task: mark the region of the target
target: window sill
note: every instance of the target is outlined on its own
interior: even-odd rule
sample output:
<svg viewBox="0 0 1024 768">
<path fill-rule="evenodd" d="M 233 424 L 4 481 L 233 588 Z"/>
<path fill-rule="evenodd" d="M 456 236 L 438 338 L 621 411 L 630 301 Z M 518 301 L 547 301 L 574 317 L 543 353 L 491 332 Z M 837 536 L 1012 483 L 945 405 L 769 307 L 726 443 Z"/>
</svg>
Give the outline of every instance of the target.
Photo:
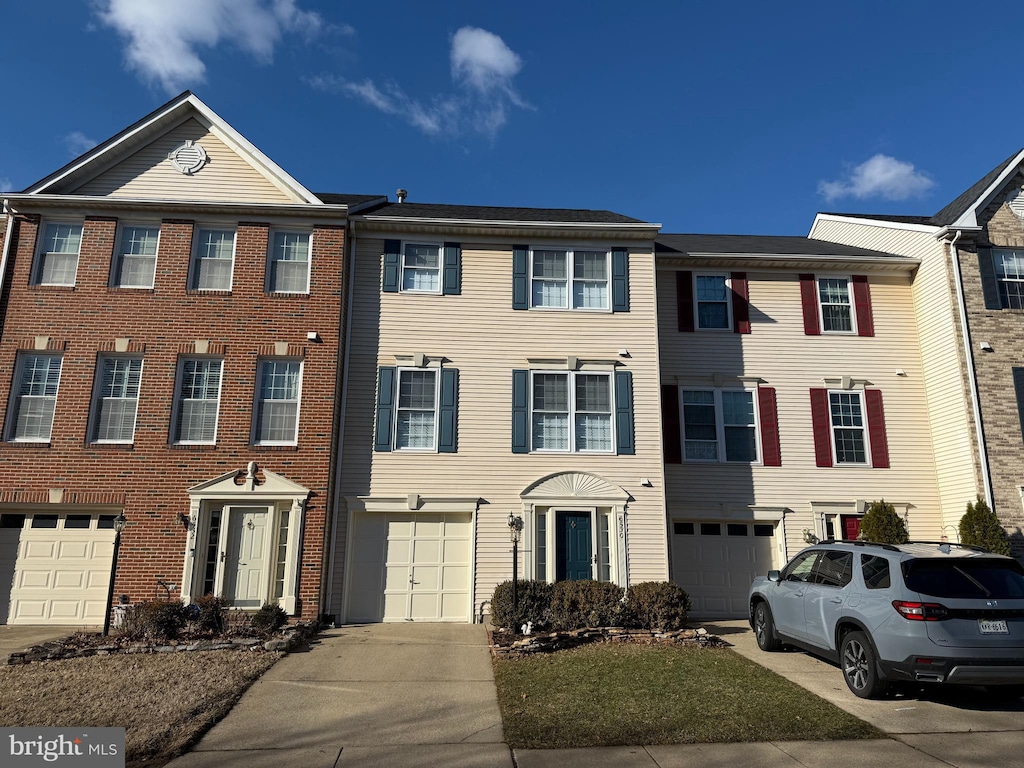
<svg viewBox="0 0 1024 768">
<path fill-rule="evenodd" d="M 44 448 L 49 449 L 51 446 L 51 441 L 36 441 L 14 440 L 4 441 L 4 445 L 10 447 L 21 449 L 30 448 Z"/>
<path fill-rule="evenodd" d="M 298 451 L 300 447 L 296 444 L 290 445 L 275 445 L 253 444 L 249 447 L 256 451 L 271 452 L 278 451 L 291 452 Z"/>
<path fill-rule="evenodd" d="M 202 451 L 209 451 L 218 449 L 216 443 L 172 443 L 167 446 L 173 450 Z"/>
<path fill-rule="evenodd" d="M 613 314 L 612 308 L 594 308 L 572 307 L 574 308 L 559 307 L 529 306 L 529 311 L 544 312 L 559 312 L 572 313 L 595 314 Z"/>
<path fill-rule="evenodd" d="M 147 293 L 151 294 L 155 293 L 155 286 L 144 287 L 142 286 L 137 287 L 125 286 L 108 286 L 108 293 Z"/>
<path fill-rule="evenodd" d="M 291 299 L 300 298 L 309 298 L 311 292 L 307 291 L 273 291 L 265 290 L 263 295 L 267 298 Z"/>
<path fill-rule="evenodd" d="M 186 295 L 205 295 L 225 297 L 230 297 L 232 293 L 231 289 L 198 289 L 190 288 L 186 290 Z"/>
<path fill-rule="evenodd" d="M 37 290 L 47 292 L 71 292 L 75 291 L 76 287 L 75 285 L 63 285 L 49 284 L 29 283 L 29 290 Z"/>
<path fill-rule="evenodd" d="M 134 443 L 111 443 L 91 442 L 86 445 L 90 449 L 121 451 L 134 451 Z"/>
</svg>

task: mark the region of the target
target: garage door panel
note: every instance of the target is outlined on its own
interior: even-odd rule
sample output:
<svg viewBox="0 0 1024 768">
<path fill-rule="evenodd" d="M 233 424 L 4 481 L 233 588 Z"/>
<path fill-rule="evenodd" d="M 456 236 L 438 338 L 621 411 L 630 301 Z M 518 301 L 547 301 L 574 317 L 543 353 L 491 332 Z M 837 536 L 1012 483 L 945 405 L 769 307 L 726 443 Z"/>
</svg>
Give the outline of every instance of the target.
<svg viewBox="0 0 1024 768">
<path fill-rule="evenodd" d="M 398 520 L 394 519 L 389 516 L 387 524 L 387 534 L 390 539 L 402 538 L 409 539 L 413 534 L 413 521 L 409 520 Z"/>
<path fill-rule="evenodd" d="M 23 623 L 42 623 L 43 619 L 47 618 L 48 601 L 44 600 L 19 599 L 12 606 L 12 613 L 10 623 L 16 623 L 17 620 Z"/>
<path fill-rule="evenodd" d="M 51 580 L 53 577 L 53 572 L 49 570 L 31 570 L 25 569 L 18 572 L 15 583 L 16 587 L 21 590 L 32 589 L 49 589 L 51 586 Z"/>
<path fill-rule="evenodd" d="M 412 573 L 415 588 L 421 590 L 437 590 L 439 587 L 439 567 L 435 565 L 433 566 L 415 566 Z"/>
<path fill-rule="evenodd" d="M 86 572 L 79 570 L 63 570 L 54 572 L 54 587 L 57 589 L 80 589 L 86 586 Z"/>
<path fill-rule="evenodd" d="M 440 517 L 432 516 L 428 518 L 417 518 L 415 526 L 415 535 L 418 537 L 435 537 L 440 538 L 442 535 L 443 522 Z"/>
<path fill-rule="evenodd" d="M 408 564 L 411 560 L 412 543 L 407 539 L 391 539 L 387 542 L 386 549 L 386 562 L 388 565 L 397 564 Z"/>
<path fill-rule="evenodd" d="M 43 560 L 51 560 L 55 557 L 57 541 L 38 540 L 28 539 L 23 542 L 23 547 L 21 559 L 30 560 L 36 559 Z"/>
<path fill-rule="evenodd" d="M 404 591 L 408 589 L 409 569 L 407 565 L 399 565 L 395 566 L 388 566 L 385 571 L 386 574 L 384 587 L 386 591 Z"/>
<path fill-rule="evenodd" d="M 63 558 L 84 560 L 88 558 L 90 554 L 90 543 L 86 541 L 59 541 L 57 547 L 58 557 Z"/>
<path fill-rule="evenodd" d="M 447 566 L 442 566 L 442 578 L 441 589 L 446 590 L 468 592 L 469 586 L 469 570 L 464 564 Z"/>
<path fill-rule="evenodd" d="M 449 519 L 445 521 L 444 529 L 444 533 L 447 538 L 459 538 L 464 539 L 468 542 L 471 535 L 471 523 L 468 519 L 463 521 Z"/>
<path fill-rule="evenodd" d="M 436 564 L 440 562 L 441 558 L 441 543 L 439 540 L 419 539 L 415 540 L 413 547 L 413 562 L 417 564 Z"/>
</svg>

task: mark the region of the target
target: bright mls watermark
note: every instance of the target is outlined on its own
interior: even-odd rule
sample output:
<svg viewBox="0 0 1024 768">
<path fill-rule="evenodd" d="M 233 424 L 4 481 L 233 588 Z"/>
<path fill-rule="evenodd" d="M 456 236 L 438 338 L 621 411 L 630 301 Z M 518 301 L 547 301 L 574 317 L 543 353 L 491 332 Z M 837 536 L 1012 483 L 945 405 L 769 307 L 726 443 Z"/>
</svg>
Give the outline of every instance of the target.
<svg viewBox="0 0 1024 768">
<path fill-rule="evenodd" d="M 35 768 L 41 766 L 65 766 L 77 768 L 123 768 L 125 764 L 125 728 L 0 728 L 0 759 L 0 765 L 11 768 Z"/>
</svg>

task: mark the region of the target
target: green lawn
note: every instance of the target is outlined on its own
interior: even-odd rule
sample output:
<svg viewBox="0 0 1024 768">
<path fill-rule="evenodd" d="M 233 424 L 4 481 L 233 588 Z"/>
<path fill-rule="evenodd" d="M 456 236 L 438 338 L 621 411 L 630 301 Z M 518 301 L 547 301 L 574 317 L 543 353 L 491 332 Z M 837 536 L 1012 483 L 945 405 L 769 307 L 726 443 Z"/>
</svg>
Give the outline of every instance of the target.
<svg viewBox="0 0 1024 768">
<path fill-rule="evenodd" d="M 882 734 L 872 726 L 730 650 L 637 645 L 595 644 L 571 650 L 517 659 L 495 659 L 494 668 L 506 739 L 512 748 L 560 748 L 594 746 L 790 740 L 818 740 L 882 738 Z"/>
</svg>

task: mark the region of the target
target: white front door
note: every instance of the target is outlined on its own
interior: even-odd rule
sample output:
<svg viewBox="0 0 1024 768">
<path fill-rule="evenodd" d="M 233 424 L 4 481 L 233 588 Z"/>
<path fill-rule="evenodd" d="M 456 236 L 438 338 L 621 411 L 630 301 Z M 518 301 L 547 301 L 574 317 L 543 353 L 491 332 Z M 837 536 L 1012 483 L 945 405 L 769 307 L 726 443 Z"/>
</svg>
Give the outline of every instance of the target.
<svg viewBox="0 0 1024 768">
<path fill-rule="evenodd" d="M 269 509 L 265 507 L 229 507 L 228 512 L 228 527 L 224 563 L 224 594 L 235 608 L 260 608 L 267 600 L 267 552 L 269 543 L 268 528 Z"/>
</svg>

